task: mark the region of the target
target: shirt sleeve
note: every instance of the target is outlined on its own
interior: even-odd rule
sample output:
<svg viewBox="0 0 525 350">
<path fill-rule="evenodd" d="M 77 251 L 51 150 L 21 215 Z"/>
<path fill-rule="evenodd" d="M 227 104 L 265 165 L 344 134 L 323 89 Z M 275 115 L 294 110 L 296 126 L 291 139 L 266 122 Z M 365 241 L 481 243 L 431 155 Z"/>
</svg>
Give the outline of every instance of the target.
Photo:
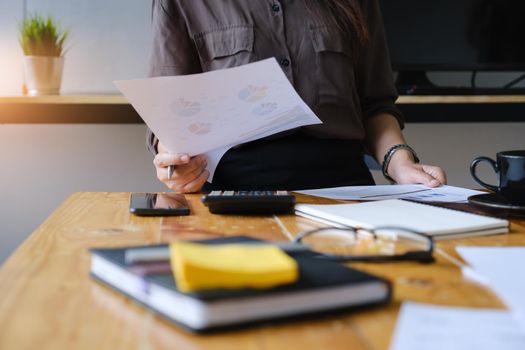
<svg viewBox="0 0 525 350">
<path fill-rule="evenodd" d="M 395 102 L 398 97 L 397 91 L 394 84 L 388 48 L 381 13 L 377 0 L 369 0 L 366 14 L 369 32 L 369 39 L 362 51 L 358 62 L 356 66 L 356 71 L 358 91 L 360 99 L 363 118 L 366 119 L 381 113 L 388 113 L 394 116 L 402 129 L 404 126 L 404 118 L 400 110 L 396 107 Z"/>
<path fill-rule="evenodd" d="M 186 24 L 187 22 L 176 0 L 153 0 L 152 5 L 152 28 L 153 44 L 150 59 L 150 65 L 149 74 L 151 77 L 160 76 L 167 76 L 191 74 L 203 72 L 202 70 L 197 52 L 193 40 L 188 31 Z M 157 148 L 158 140 L 151 130 L 148 127 L 146 143 L 148 149 L 154 154 L 158 152 Z"/>
</svg>

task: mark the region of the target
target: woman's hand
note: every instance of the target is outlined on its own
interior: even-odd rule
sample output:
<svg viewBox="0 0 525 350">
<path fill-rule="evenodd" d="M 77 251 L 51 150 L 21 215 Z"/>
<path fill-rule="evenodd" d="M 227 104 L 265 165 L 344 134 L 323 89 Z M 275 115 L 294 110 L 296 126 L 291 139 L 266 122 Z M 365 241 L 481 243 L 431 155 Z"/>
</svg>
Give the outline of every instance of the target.
<svg viewBox="0 0 525 350">
<path fill-rule="evenodd" d="M 158 146 L 158 153 L 155 157 L 153 162 L 155 166 L 157 174 L 157 178 L 169 188 L 176 192 L 185 193 L 198 192 L 209 177 L 209 172 L 205 169 L 207 162 L 205 155 L 199 155 L 191 158 L 186 154 L 177 154 L 169 153 L 165 147 L 159 141 Z M 174 165 L 174 170 L 172 176 L 168 180 L 168 166 Z"/>
<path fill-rule="evenodd" d="M 447 181 L 445 172 L 440 167 L 415 163 L 414 159 L 411 152 L 405 149 L 398 149 L 391 157 L 386 170 L 389 176 L 398 184 L 422 184 L 431 187 L 437 187 L 446 183 Z M 399 124 L 395 117 L 388 113 L 382 113 L 366 120 L 365 128 L 367 135 L 366 141 L 368 150 L 375 155 L 376 160 L 383 160 L 384 155 L 394 145 L 406 143 Z"/>
<path fill-rule="evenodd" d="M 446 184 L 447 181 L 445 172 L 440 167 L 436 166 L 415 163 L 411 157 L 406 154 L 406 151 L 401 150 L 394 154 L 388 167 L 387 171 L 390 177 L 395 180 L 396 183 L 401 184 L 422 184 L 431 187 L 437 187 Z"/>
</svg>

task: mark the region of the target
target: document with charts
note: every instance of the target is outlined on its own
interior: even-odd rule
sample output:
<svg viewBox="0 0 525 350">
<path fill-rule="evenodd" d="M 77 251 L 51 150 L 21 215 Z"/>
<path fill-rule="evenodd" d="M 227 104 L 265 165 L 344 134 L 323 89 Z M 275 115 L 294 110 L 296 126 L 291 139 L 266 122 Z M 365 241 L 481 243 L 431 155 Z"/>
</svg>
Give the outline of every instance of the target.
<svg viewBox="0 0 525 350">
<path fill-rule="evenodd" d="M 211 180 L 220 159 L 228 149 L 236 145 L 302 126 L 322 123 L 296 92 L 275 59 L 271 58 L 242 66 L 192 75 L 159 77 L 143 79 L 116 81 L 115 84 L 159 139 L 173 153 L 187 153 L 191 155 L 204 154 L 208 155 L 208 168 Z"/>
<path fill-rule="evenodd" d="M 391 199 L 405 199 L 414 201 L 425 202 L 458 203 L 468 203 L 468 196 L 485 193 L 484 192 L 463 188 L 445 185 L 436 188 L 432 188 L 421 185 L 414 184 L 410 185 L 386 185 L 364 186 L 350 186 L 296 191 L 308 195 L 334 199 L 346 200 L 373 201 Z"/>
</svg>

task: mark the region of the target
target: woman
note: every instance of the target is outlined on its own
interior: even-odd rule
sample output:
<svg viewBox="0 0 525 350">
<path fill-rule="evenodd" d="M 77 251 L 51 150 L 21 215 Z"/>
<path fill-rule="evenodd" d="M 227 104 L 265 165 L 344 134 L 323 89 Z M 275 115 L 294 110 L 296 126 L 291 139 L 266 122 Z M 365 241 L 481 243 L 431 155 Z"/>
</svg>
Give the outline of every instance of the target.
<svg viewBox="0 0 525 350">
<path fill-rule="evenodd" d="M 217 1 L 197 0 L 154 0 L 153 5 L 153 31 L 154 39 L 151 69 L 152 76 L 190 74 L 236 66 L 275 56 L 286 75 L 305 102 L 313 109 L 324 124 L 308 126 L 237 146 L 228 151 L 221 160 L 211 184 L 206 182 L 209 176 L 204 155 L 189 157 L 185 154 L 170 154 L 151 132 L 148 133 L 148 146 L 156 155 L 154 161 L 158 179 L 177 192 L 191 192 L 214 189 L 296 189 L 375 184 L 363 160 L 365 150 L 383 165 L 383 172 L 391 181 L 402 184 L 419 183 L 433 187 L 446 183 L 445 173 L 439 167 L 419 164 L 415 152 L 406 144 L 401 131 L 403 124 L 402 115 L 394 104 L 397 97 L 393 81 L 380 11 L 377 0 L 226 0 Z M 173 175 L 169 179 L 167 168 L 174 165 Z"/>
</svg>

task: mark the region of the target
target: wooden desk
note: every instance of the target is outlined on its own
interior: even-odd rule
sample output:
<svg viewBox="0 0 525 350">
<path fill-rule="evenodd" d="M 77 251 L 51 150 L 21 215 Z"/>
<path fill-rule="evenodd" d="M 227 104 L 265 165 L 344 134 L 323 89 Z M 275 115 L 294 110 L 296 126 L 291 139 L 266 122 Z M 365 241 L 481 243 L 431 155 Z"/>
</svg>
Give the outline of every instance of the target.
<svg viewBox="0 0 525 350">
<path fill-rule="evenodd" d="M 104 247 L 164 242 L 174 238 L 211 238 L 222 234 L 231 235 L 247 233 L 256 237 L 277 241 L 285 241 L 298 232 L 312 225 L 307 219 L 291 216 L 244 218 L 211 215 L 200 203 L 198 194 L 189 196 L 193 215 L 186 217 L 162 218 L 139 218 L 128 214 L 128 193 L 75 193 L 66 200 L 23 244 L 0 269 L 0 349 L 279 349 L 387 349 L 395 325 L 399 304 L 405 300 L 457 306 L 503 308 L 502 304 L 491 291 L 464 279 L 458 266 L 461 262 L 454 250 L 454 245 L 495 245 L 502 246 L 525 245 L 525 221 L 513 223 L 509 234 L 442 242 L 438 244 L 437 262 L 431 265 L 413 263 L 371 264 L 355 264 L 361 268 L 389 279 L 394 283 L 394 300 L 389 306 L 318 319 L 265 325 L 239 331 L 205 336 L 193 335 L 162 320 L 149 311 L 89 278 L 90 262 L 88 247 Z M 329 203 L 333 201 L 301 196 L 302 202 Z"/>
</svg>

